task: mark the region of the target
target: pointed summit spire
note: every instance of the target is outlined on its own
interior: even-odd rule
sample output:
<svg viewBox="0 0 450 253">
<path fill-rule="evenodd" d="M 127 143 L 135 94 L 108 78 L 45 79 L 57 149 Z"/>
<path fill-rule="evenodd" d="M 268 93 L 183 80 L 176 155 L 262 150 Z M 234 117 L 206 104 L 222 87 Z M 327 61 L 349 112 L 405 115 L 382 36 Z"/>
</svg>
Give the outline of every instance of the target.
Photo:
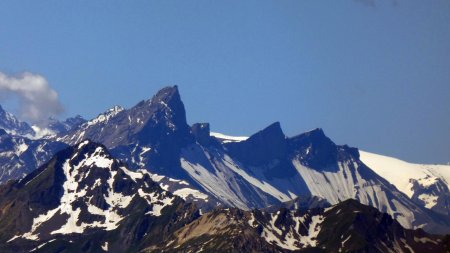
<svg viewBox="0 0 450 253">
<path fill-rule="evenodd" d="M 236 157 L 242 161 L 250 165 L 259 165 L 274 159 L 280 159 L 286 155 L 286 138 L 282 130 L 279 122 L 275 122 L 267 127 L 251 136 L 246 140 L 241 142 L 231 143 L 227 143 L 228 150 Z"/>
<path fill-rule="evenodd" d="M 338 155 L 338 149 L 336 144 L 329 138 L 325 134 L 321 128 L 317 128 L 313 130 L 288 139 L 291 147 L 295 150 L 297 150 L 298 155 L 300 155 L 304 164 L 312 168 L 320 170 L 330 169 L 334 170 L 336 168 L 335 164 L 337 163 Z"/>
<path fill-rule="evenodd" d="M 153 144 L 158 142 L 162 139 L 173 138 L 171 136 L 184 137 L 189 135 L 190 129 L 187 123 L 185 109 L 178 90 L 178 86 L 169 86 L 158 91 L 151 99 L 139 102 L 137 105 L 129 109 L 125 109 L 117 106 L 94 119 L 78 127 L 63 135 L 57 139 L 73 145 L 84 139 L 90 139 L 95 142 L 101 143 L 110 149 L 123 145 L 127 145 L 137 142 L 141 144 Z"/>
<path fill-rule="evenodd" d="M 185 108 L 183 103 L 177 85 L 173 86 L 169 86 L 164 88 L 157 92 L 157 94 L 152 98 L 150 102 L 150 106 L 155 108 L 157 111 L 162 112 L 163 120 L 170 120 L 174 127 L 182 128 L 186 128 L 187 124 Z"/>
<path fill-rule="evenodd" d="M 155 99 L 169 100 L 172 98 L 180 98 L 179 90 L 177 85 L 173 85 L 175 86 L 168 86 L 163 88 L 157 92 L 153 99 L 157 98 Z"/>
<path fill-rule="evenodd" d="M 246 141 L 255 141 L 258 139 L 263 140 L 269 142 L 283 142 L 285 138 L 285 134 L 284 134 L 282 129 L 281 128 L 280 122 L 274 122 L 262 130 L 249 137 L 250 138 Z"/>
</svg>

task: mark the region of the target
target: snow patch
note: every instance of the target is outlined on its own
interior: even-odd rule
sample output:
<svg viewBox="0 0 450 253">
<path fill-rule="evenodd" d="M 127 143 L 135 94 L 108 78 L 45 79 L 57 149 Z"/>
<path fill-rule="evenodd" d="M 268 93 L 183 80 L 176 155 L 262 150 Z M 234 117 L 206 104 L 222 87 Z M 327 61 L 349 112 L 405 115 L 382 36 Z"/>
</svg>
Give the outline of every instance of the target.
<svg viewBox="0 0 450 253">
<path fill-rule="evenodd" d="M 306 236 L 301 237 L 301 243 L 304 245 L 306 245 L 314 247 L 317 245 L 317 241 L 316 239 L 320 231 L 320 226 L 324 219 L 323 216 L 319 215 L 317 215 L 311 217 L 311 222 L 308 229 L 308 235 Z"/>
<path fill-rule="evenodd" d="M 231 136 L 215 132 L 210 132 L 210 136 L 220 139 L 222 142 L 223 143 L 235 142 L 239 142 L 247 140 L 250 137 L 242 136 Z"/>
<path fill-rule="evenodd" d="M 16 145 L 16 152 L 15 152 L 17 156 L 19 156 L 24 153 L 24 152 L 28 150 L 29 146 L 25 143 L 24 142 L 20 143 L 17 147 Z"/>
<path fill-rule="evenodd" d="M 43 242 L 45 243 L 41 244 L 35 248 L 30 251 L 31 252 L 33 252 L 43 247 L 49 243 L 50 243 L 56 240 L 57 239 L 52 239 L 47 242 Z"/>
<path fill-rule="evenodd" d="M 438 196 L 435 196 L 427 194 L 422 194 L 417 197 L 424 202 L 426 208 L 430 209 L 436 205 L 437 204 Z"/>
<path fill-rule="evenodd" d="M 184 199 L 185 200 L 190 196 L 191 196 L 196 199 L 202 199 L 206 201 L 207 203 L 208 199 L 208 195 L 205 194 L 197 190 L 189 188 L 181 188 L 183 189 L 179 189 L 173 192 L 173 194 L 178 196 Z"/>
<path fill-rule="evenodd" d="M 114 106 L 114 107 L 99 115 L 96 118 L 89 121 L 83 124 L 83 127 L 87 127 L 98 124 L 99 123 L 107 122 L 108 121 L 119 113 L 123 111 L 124 109 L 123 107 L 119 106 Z"/>
<path fill-rule="evenodd" d="M 101 245 L 102 250 L 106 251 L 107 253 L 108 249 L 108 242 L 104 242 L 102 246 Z"/>
<path fill-rule="evenodd" d="M 167 192 L 165 192 L 159 196 L 155 193 L 145 193 L 142 189 L 138 189 L 138 193 L 140 197 L 145 199 L 146 200 L 148 204 L 153 206 L 152 211 L 147 212 L 146 215 L 148 215 L 161 216 L 161 212 L 163 208 L 172 204 L 175 198 L 167 196 Z"/>
</svg>

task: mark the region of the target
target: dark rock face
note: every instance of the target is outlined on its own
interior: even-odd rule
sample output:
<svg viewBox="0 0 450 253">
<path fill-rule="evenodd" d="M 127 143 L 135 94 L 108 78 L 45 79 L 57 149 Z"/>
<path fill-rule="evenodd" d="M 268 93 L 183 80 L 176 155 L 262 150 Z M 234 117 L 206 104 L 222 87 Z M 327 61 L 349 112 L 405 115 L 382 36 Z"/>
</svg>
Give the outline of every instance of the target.
<svg viewBox="0 0 450 253">
<path fill-rule="evenodd" d="M 336 164 L 338 160 L 338 149 L 337 145 L 332 142 L 324 133 L 322 129 L 316 129 L 309 132 L 290 138 L 289 141 L 290 150 L 294 150 L 293 154 L 299 156 L 305 165 L 319 170 L 333 170 L 336 168 Z"/>
<path fill-rule="evenodd" d="M 239 142 L 231 142 L 224 145 L 227 151 L 237 160 L 248 166 L 257 167 L 271 165 L 267 168 L 263 172 L 266 177 L 270 179 L 275 178 L 285 178 L 293 176 L 297 173 L 295 169 L 292 165 L 289 156 L 288 141 L 282 130 L 279 122 L 275 122 L 264 129 L 249 137 L 247 140 Z"/>
<path fill-rule="evenodd" d="M 190 128 L 186 122 L 186 115 L 184 107 L 179 94 L 177 86 L 162 89 L 151 99 L 151 103 L 149 107 L 152 112 L 151 117 L 142 129 L 134 138 L 133 142 L 148 146 L 157 151 L 148 153 L 148 159 L 152 161 L 156 173 L 166 173 L 172 167 L 179 167 L 179 157 L 180 149 L 190 143 L 194 142 L 194 139 L 190 133 Z"/>
<path fill-rule="evenodd" d="M 177 86 L 172 87 L 167 87 L 161 90 L 150 100 L 150 104 L 148 106 L 148 110 L 151 111 L 151 117 L 147 122 L 147 123 L 135 138 L 143 144 L 152 144 L 166 141 L 161 139 L 167 138 L 169 142 L 185 142 L 193 141 L 189 138 L 190 128 L 186 122 L 186 114 Z"/>
<path fill-rule="evenodd" d="M 192 125 L 191 130 L 197 142 L 204 146 L 208 146 L 211 142 L 210 131 L 210 127 L 209 123 L 197 123 Z"/>
<path fill-rule="evenodd" d="M 286 158 L 287 148 L 286 138 L 282 130 L 279 122 L 276 122 L 262 130 L 251 136 L 246 140 L 241 142 L 227 143 L 226 146 L 229 152 L 239 160 L 246 164 L 256 166 L 268 163 L 276 159 L 280 160 Z"/>
</svg>

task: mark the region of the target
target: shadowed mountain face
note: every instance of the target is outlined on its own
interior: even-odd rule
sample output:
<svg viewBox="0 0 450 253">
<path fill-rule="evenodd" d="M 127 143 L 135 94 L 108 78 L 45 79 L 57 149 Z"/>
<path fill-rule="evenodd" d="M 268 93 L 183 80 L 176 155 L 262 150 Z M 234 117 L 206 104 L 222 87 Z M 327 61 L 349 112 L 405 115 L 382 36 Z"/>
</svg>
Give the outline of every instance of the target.
<svg viewBox="0 0 450 253">
<path fill-rule="evenodd" d="M 246 140 L 241 142 L 232 142 L 225 144 L 230 154 L 247 165 L 256 166 L 266 164 L 276 159 L 279 160 L 285 159 L 288 149 L 286 139 L 279 122 L 276 122 L 253 135 Z"/>
</svg>

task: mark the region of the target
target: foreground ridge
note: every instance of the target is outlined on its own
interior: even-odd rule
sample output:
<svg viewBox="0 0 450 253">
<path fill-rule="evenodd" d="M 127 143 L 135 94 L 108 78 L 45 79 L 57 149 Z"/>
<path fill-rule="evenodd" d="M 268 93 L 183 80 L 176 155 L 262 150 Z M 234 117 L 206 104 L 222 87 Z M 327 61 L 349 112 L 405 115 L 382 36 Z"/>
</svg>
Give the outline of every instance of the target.
<svg viewBox="0 0 450 253">
<path fill-rule="evenodd" d="M 149 247 L 144 252 L 282 252 L 403 252 L 448 252 L 450 244 L 449 237 L 435 236 L 429 235 L 421 230 L 406 230 L 388 215 L 380 213 L 376 209 L 362 205 L 354 200 L 348 200 L 328 208 L 318 208 L 306 210 L 297 209 L 293 210 L 282 208 L 275 212 L 267 212 L 258 210 L 244 211 L 237 209 L 219 209 L 206 214 L 197 220 L 178 230 L 166 241 L 157 246 Z"/>
<path fill-rule="evenodd" d="M 179 198 L 162 189 L 151 179 L 151 175 L 145 171 L 134 172 L 127 169 L 125 165 L 112 157 L 104 146 L 87 140 L 58 153 L 46 164 L 20 181 L 11 182 L 0 188 L 0 251 L 5 252 L 27 252 L 33 249 L 37 250 L 42 248 L 42 252 L 52 252 L 59 248 L 79 252 L 97 252 L 102 250 L 96 242 L 100 241 L 120 252 L 131 249 L 146 241 L 150 242 L 164 239 L 171 231 L 190 221 L 198 215 L 196 209 Z M 122 238 L 117 240 L 112 238 Z"/>
</svg>

